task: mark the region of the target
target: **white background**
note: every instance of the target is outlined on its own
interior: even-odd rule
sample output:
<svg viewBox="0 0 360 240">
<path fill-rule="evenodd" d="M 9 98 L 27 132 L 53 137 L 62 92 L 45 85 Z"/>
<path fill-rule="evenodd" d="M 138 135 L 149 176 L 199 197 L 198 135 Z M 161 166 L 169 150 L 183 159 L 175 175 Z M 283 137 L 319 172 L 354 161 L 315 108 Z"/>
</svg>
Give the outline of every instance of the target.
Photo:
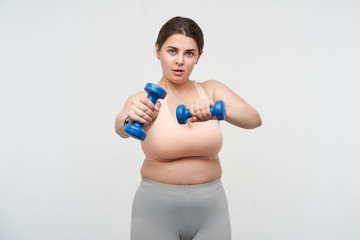
<svg viewBox="0 0 360 240">
<path fill-rule="evenodd" d="M 191 78 L 199 81 L 216 79 L 225 83 L 259 111 L 264 125 L 254 130 L 243 130 L 222 122 L 224 145 L 220 155 L 223 168 L 223 183 L 227 193 L 231 216 L 233 240 L 317 240 L 360 239 L 359 140 L 360 109 L 359 104 L 360 1 L 340 0 L 304 0 L 174 1 L 163 0 L 123 1 L 78 0 L 56 1 L 1 0 L 0 5 L 0 97 L 1 111 L 0 134 L 0 240 L 104 240 L 129 239 L 132 200 L 140 180 L 139 170 L 144 157 L 139 142 L 133 139 L 123 140 L 114 133 L 114 120 L 128 96 L 143 89 L 147 82 L 157 83 L 161 76 L 161 67 L 155 55 L 154 44 L 160 27 L 171 17 L 179 15 L 193 18 L 203 29 L 205 36 L 204 53 Z"/>
</svg>

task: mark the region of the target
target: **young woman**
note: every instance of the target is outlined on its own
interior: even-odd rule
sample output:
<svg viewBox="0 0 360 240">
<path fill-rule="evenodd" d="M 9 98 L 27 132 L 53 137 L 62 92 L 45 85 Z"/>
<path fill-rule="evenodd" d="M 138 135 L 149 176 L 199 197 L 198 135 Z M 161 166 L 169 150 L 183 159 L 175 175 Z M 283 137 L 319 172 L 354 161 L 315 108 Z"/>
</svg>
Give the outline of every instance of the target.
<svg viewBox="0 0 360 240">
<path fill-rule="evenodd" d="M 190 76 L 202 53 L 204 43 L 203 34 L 199 26 L 192 19 L 181 17 L 176 17 L 169 20 L 160 30 L 156 43 L 156 52 L 161 64 L 163 75 L 158 85 L 166 90 L 167 96 L 162 100 L 158 100 L 154 105 L 147 97 L 147 93 L 141 92 L 133 95 L 127 100 L 123 109 L 116 117 L 115 128 L 117 133 L 124 138 L 128 137 L 123 129 L 128 120 L 144 123 L 147 136 L 141 143 L 142 149 L 146 157 L 141 169 L 142 181 L 133 202 L 131 233 L 131 240 L 226 240 L 231 239 L 231 232 L 227 201 L 221 181 L 222 171 L 218 155 L 222 145 L 222 137 L 219 122 L 210 112 L 210 107 L 218 100 L 223 100 L 226 106 L 226 122 L 242 128 L 251 129 L 260 126 L 262 122 L 258 112 L 228 87 L 219 81 L 209 80 L 202 83 L 190 80 Z M 192 116 L 184 126 L 177 123 L 176 116 L 176 107 L 181 104 L 185 104 Z"/>
</svg>

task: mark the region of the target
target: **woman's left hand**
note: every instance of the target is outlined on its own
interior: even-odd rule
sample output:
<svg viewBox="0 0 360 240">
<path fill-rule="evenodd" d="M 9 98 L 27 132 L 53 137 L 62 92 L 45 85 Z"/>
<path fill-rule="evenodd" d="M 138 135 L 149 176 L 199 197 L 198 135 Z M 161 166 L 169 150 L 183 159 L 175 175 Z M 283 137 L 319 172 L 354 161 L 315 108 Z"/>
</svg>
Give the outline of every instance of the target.
<svg viewBox="0 0 360 240">
<path fill-rule="evenodd" d="M 211 114 L 210 110 L 210 106 L 214 106 L 214 102 L 213 102 L 208 99 L 198 99 L 196 102 L 196 103 L 190 105 L 188 108 L 189 111 L 192 116 L 193 117 L 189 118 L 189 122 L 193 123 L 194 122 L 201 122 L 206 121 L 212 119 L 216 119 L 216 117 Z"/>
</svg>

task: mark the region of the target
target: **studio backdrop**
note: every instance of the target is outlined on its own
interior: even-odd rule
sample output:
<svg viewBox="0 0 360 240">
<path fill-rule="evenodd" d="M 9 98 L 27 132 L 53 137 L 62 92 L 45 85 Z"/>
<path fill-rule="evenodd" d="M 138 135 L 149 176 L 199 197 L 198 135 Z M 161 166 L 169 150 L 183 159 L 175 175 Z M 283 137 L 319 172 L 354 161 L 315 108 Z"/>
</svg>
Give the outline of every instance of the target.
<svg viewBox="0 0 360 240">
<path fill-rule="evenodd" d="M 220 155 L 223 171 L 222 177 L 229 203 L 233 240 L 317 240 L 360 239 L 359 142 L 359 73 L 360 61 L 359 2 L 350 0 L 310 1 L 222 0 L 177 1 L 155 0 L 119 1 L 81 0 L 49 1 L 1 0 L 0 5 L 0 102 L 1 106 L 0 163 L 0 240 L 129 240 L 132 201 L 140 180 L 140 168 L 144 157 L 138 140 L 121 138 L 114 132 L 114 121 L 129 96 L 142 90 L 147 82 L 157 83 L 161 77 L 161 67 L 155 53 L 155 41 L 160 27 L 173 16 L 185 16 L 194 19 L 202 28 L 205 38 L 204 51 L 190 78 L 200 82 L 213 78 L 229 86 L 262 114 L 263 126 L 253 130 L 240 129 L 222 122 L 224 145 Z"/>
</svg>

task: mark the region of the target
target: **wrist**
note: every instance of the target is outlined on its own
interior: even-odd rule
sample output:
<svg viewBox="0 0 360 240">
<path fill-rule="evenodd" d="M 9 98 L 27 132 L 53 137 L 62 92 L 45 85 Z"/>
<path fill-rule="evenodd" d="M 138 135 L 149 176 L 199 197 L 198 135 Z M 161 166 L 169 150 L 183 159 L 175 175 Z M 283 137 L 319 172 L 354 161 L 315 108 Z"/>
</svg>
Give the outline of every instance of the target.
<svg viewBox="0 0 360 240">
<path fill-rule="evenodd" d="M 123 124 L 124 128 L 127 124 L 130 124 L 130 118 L 128 116 L 123 120 Z"/>
</svg>

